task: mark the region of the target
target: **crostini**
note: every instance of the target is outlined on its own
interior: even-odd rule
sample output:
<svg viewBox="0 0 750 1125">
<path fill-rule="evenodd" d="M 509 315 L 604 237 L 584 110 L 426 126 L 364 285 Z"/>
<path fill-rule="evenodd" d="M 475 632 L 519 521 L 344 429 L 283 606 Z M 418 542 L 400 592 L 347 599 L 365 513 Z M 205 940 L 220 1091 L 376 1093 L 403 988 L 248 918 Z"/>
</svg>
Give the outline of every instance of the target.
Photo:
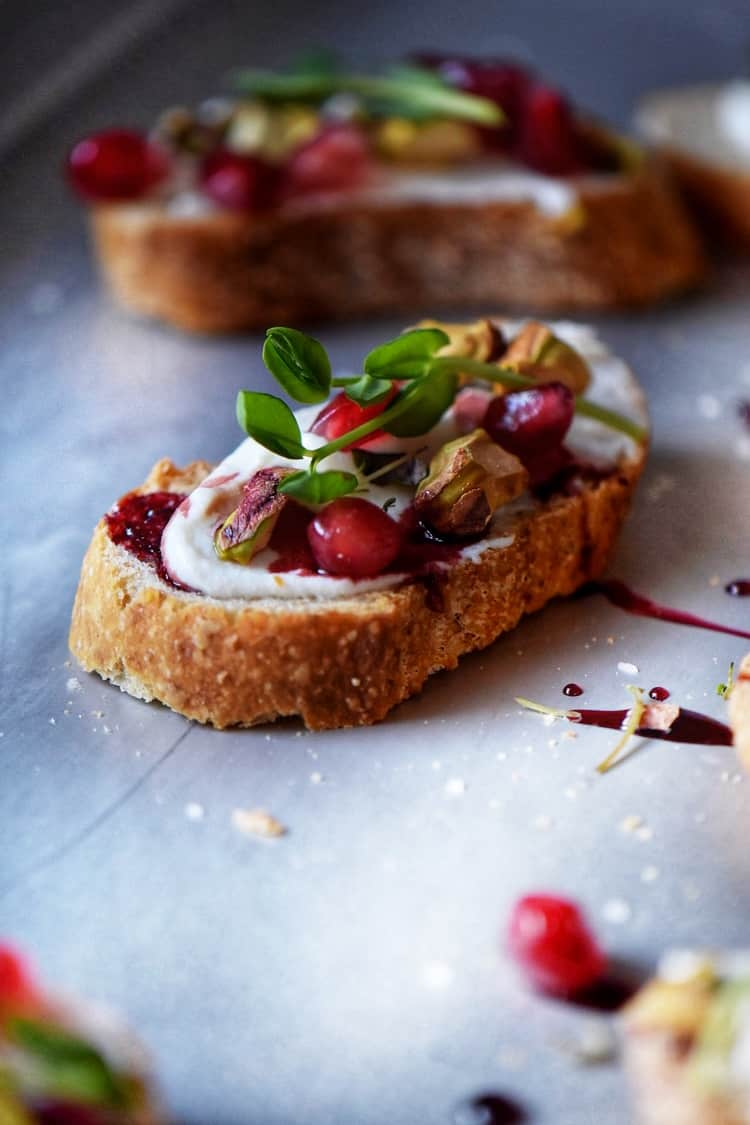
<svg viewBox="0 0 750 1125">
<path fill-rule="evenodd" d="M 585 326 L 482 320 L 466 325 L 424 324 L 369 352 L 360 375 L 333 379 L 328 355 L 318 342 L 294 329 L 270 328 L 262 355 L 289 396 L 306 405 L 295 414 L 276 396 L 247 391 L 238 396 L 238 418 L 249 437 L 216 468 L 197 461 L 183 469 L 161 460 L 143 484 L 120 499 L 99 523 L 84 561 L 70 631 L 71 650 L 81 664 L 143 700 L 157 699 L 191 718 L 217 726 L 248 725 L 297 714 L 311 730 L 373 723 L 418 690 L 432 672 L 454 667 L 463 653 L 485 646 L 554 596 L 568 594 L 604 570 L 645 461 L 647 417 L 642 393 L 630 371 Z"/>
<path fill-rule="evenodd" d="M 246 70 L 236 77 L 236 97 L 207 102 L 194 113 L 180 108 L 166 112 L 149 137 L 127 129 L 111 129 L 83 139 L 71 151 L 67 171 L 73 187 L 91 204 L 91 227 L 101 267 L 115 296 L 128 308 L 185 329 L 210 332 L 266 327 L 269 322 L 289 323 L 476 304 L 559 310 L 648 304 L 697 284 L 704 272 L 703 252 L 690 220 L 659 168 L 629 141 L 573 112 L 561 93 L 518 66 L 495 61 L 427 56 L 377 77 L 345 73 L 328 63 L 281 74 Z"/>
</svg>

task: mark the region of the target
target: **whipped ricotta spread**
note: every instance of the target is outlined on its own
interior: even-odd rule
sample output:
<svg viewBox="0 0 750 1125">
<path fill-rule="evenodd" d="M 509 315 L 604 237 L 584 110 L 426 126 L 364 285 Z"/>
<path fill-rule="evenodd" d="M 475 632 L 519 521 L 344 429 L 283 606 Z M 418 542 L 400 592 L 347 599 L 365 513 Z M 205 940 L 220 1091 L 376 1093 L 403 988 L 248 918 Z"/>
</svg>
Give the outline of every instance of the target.
<svg viewBox="0 0 750 1125">
<path fill-rule="evenodd" d="M 277 464 L 302 469 L 308 462 L 282 458 L 248 438 L 223 460 L 177 510 L 165 529 L 162 541 L 162 554 L 167 571 L 177 582 L 217 599 L 300 598 L 332 599 L 397 586 L 406 575 L 391 572 L 367 579 L 352 579 L 321 574 L 273 573 L 268 569 L 277 556 L 270 546 L 257 554 L 248 565 L 218 559 L 213 541 L 215 531 L 238 504 L 243 485 L 259 470 Z M 592 329 L 563 321 L 552 326 L 554 332 L 585 356 L 593 376 L 586 396 L 600 405 L 613 409 L 644 425 L 647 420 L 642 397 L 628 366 L 605 348 Z M 614 467 L 622 457 L 634 452 L 633 440 L 591 419 L 575 416 L 565 443 L 573 453 L 602 469 Z M 527 494 L 498 511 L 484 538 L 461 549 L 459 559 L 476 561 L 489 548 L 503 548 L 513 543 L 513 527 L 519 511 L 534 506 L 533 498 Z M 426 461 L 459 432 L 451 407 L 429 434 L 407 439 L 392 439 L 392 452 L 418 454 Z M 396 518 L 413 500 L 413 488 L 364 482 L 361 494 L 378 506 L 394 500 L 388 513 Z M 307 449 L 324 444 L 325 439 L 308 431 L 322 407 L 314 405 L 296 413 Z M 326 459 L 321 468 L 357 472 L 351 453 L 341 451 Z M 516 333 L 523 322 L 497 321 L 508 334 Z"/>
<path fill-rule="evenodd" d="M 375 207 L 407 202 L 439 204 L 444 206 L 496 202 L 530 202 L 542 213 L 551 217 L 563 216 L 577 204 L 577 192 L 569 181 L 523 170 L 502 161 L 470 163 L 456 168 L 437 170 L 381 170 L 372 183 L 360 189 L 342 194 L 346 202 L 357 201 Z M 220 211 L 209 197 L 195 189 L 185 188 L 172 193 L 165 203 L 168 213 L 176 218 L 194 218 Z M 287 209 L 295 214 L 341 206 L 342 192 L 311 194 L 287 204 Z"/>
<path fill-rule="evenodd" d="M 647 139 L 656 144 L 682 149 L 698 158 L 737 170 L 750 170 L 750 81 L 736 81 L 720 85 L 702 85 L 654 93 L 644 100 L 637 115 L 638 127 Z"/>
</svg>

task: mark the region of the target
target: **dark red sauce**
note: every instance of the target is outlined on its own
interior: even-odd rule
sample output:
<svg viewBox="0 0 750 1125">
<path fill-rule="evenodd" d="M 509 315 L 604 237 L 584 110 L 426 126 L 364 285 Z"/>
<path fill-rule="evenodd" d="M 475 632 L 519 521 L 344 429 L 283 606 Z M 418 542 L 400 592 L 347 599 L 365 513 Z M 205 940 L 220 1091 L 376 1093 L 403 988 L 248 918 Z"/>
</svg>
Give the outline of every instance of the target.
<svg viewBox="0 0 750 1125">
<path fill-rule="evenodd" d="M 173 580 L 164 566 L 161 551 L 161 540 L 164 529 L 175 511 L 188 498 L 182 493 L 155 492 L 144 494 L 131 494 L 123 498 L 105 517 L 109 536 L 115 544 L 121 546 L 141 561 L 153 567 L 162 581 L 179 589 L 187 589 Z"/>
<path fill-rule="evenodd" d="M 703 714 L 682 708 L 678 716 L 668 731 L 638 728 L 635 734 L 645 737 L 681 743 L 701 745 L 732 745 L 732 733 L 729 727 L 721 722 Z M 577 723 L 617 730 L 621 729 L 628 714 L 628 709 L 601 710 L 576 708 L 569 720 Z"/>
<path fill-rule="evenodd" d="M 750 400 L 743 400 L 738 403 L 738 413 L 743 422 L 750 428 Z"/>
<path fill-rule="evenodd" d="M 610 972 L 592 985 L 576 993 L 568 1001 L 576 1006 L 604 1012 L 614 1012 L 620 1009 L 638 990 L 639 984 L 632 975 Z"/>
<path fill-rule="evenodd" d="M 653 700 L 661 702 L 666 701 L 670 696 L 670 692 L 665 688 L 661 686 L 656 686 L 649 690 L 649 697 Z"/>
<path fill-rule="evenodd" d="M 578 697 L 584 694 L 584 689 L 576 683 L 570 682 L 565 685 L 562 690 L 563 695 L 570 697 Z"/>
<path fill-rule="evenodd" d="M 725 592 L 731 596 L 740 597 L 750 596 L 750 579 L 736 579 L 725 586 Z"/>
<path fill-rule="evenodd" d="M 600 593 L 604 595 L 612 604 L 633 614 L 682 625 L 700 628 L 743 638 L 750 639 L 750 632 L 732 628 L 658 603 L 633 591 L 622 582 L 616 579 L 589 582 L 582 590 L 582 594 Z"/>
<path fill-rule="evenodd" d="M 453 1125 L 519 1125 L 528 1120 L 526 1113 L 520 1105 L 503 1095 L 495 1093 L 485 1093 L 460 1103 L 453 1111 Z"/>
</svg>

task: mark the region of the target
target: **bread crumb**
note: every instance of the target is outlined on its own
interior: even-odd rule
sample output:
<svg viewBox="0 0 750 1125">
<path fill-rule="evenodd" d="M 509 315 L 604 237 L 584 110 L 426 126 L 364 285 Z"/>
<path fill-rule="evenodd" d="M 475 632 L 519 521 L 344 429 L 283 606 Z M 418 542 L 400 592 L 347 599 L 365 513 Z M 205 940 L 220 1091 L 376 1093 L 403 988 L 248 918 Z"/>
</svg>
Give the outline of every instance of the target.
<svg viewBox="0 0 750 1125">
<path fill-rule="evenodd" d="M 70 677 L 66 682 L 66 691 L 69 693 L 78 692 L 82 690 L 81 684 L 77 677 Z"/>
<path fill-rule="evenodd" d="M 620 825 L 621 830 L 626 833 L 634 833 L 643 823 L 640 816 L 633 814 L 625 817 L 622 821 Z"/>
<path fill-rule="evenodd" d="M 624 899 L 618 898 L 612 898 L 605 903 L 602 910 L 602 914 L 605 920 L 613 924 L 623 924 L 631 919 L 632 912 L 631 907 Z"/>
<path fill-rule="evenodd" d="M 261 809 L 247 809 L 235 808 L 232 813 L 232 826 L 244 835 L 251 835 L 263 838 L 279 838 L 287 833 L 286 827 L 271 814 Z"/>
<path fill-rule="evenodd" d="M 313 784 L 321 784 L 324 780 L 323 775 L 318 772 L 313 772 L 310 776 L 310 782 Z"/>
<path fill-rule="evenodd" d="M 454 974 L 452 969 L 447 963 L 440 961 L 430 961 L 423 966 L 422 973 L 422 979 L 425 986 L 431 989 L 442 989 L 447 987 L 452 983 Z"/>
<path fill-rule="evenodd" d="M 639 667 L 633 663 L 624 661 L 620 661 L 617 665 L 618 672 L 627 675 L 633 676 L 639 674 Z"/>
<path fill-rule="evenodd" d="M 204 817 L 204 809 L 202 805 L 196 802 L 191 801 L 186 804 L 184 808 L 185 817 L 192 821 L 201 821 Z"/>
<path fill-rule="evenodd" d="M 449 779 L 445 784 L 444 789 L 445 795 L 449 797 L 457 797 L 461 796 L 465 793 L 467 786 L 464 780 L 458 777 Z"/>
<path fill-rule="evenodd" d="M 650 883 L 655 881 L 659 876 L 660 873 L 659 868 L 653 865 L 649 865 L 642 870 L 641 875 L 641 881 L 644 883 Z"/>
</svg>

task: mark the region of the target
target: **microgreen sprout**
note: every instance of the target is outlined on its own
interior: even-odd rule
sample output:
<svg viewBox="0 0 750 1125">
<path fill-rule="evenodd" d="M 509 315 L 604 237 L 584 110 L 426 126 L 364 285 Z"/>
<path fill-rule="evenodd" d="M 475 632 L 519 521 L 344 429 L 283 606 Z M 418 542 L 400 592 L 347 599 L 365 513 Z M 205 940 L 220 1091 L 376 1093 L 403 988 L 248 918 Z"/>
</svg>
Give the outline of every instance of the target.
<svg viewBox="0 0 750 1125">
<path fill-rule="evenodd" d="M 323 403 L 334 388 L 343 388 L 347 397 L 363 408 L 387 400 L 383 410 L 347 432 L 313 449 L 306 448 L 297 418 L 284 401 L 270 394 L 243 390 L 237 396 L 237 419 L 247 434 L 265 448 L 290 460 L 309 460 L 309 466 L 287 477 L 278 488 L 301 502 L 316 505 L 355 491 L 361 482 L 355 474 L 336 470 L 320 472 L 319 465 L 334 453 L 347 449 L 379 430 L 398 437 L 417 437 L 430 431 L 453 402 L 460 385 L 460 376 L 473 376 L 510 390 L 538 386 L 535 380 L 498 365 L 459 356 L 443 356 L 438 353 L 449 343 L 449 336 L 439 328 L 412 329 L 372 350 L 365 358 L 361 375 L 333 379 L 329 357 L 320 342 L 295 329 L 275 326 L 267 331 L 262 361 L 291 398 L 303 404 Z M 647 432 L 632 420 L 577 395 L 574 408 L 578 414 L 589 417 L 642 443 Z"/>
<path fill-rule="evenodd" d="M 726 700 L 729 696 L 734 685 L 734 670 L 735 666 L 734 662 L 730 662 L 726 682 L 722 682 L 717 685 L 716 690 L 717 695 Z"/>
<path fill-rule="evenodd" d="M 622 730 L 622 735 L 613 749 L 596 767 L 596 771 L 601 774 L 608 772 L 617 762 L 631 737 L 637 733 L 646 708 L 646 704 L 643 699 L 643 692 L 641 688 L 634 685 L 628 685 L 627 689 L 633 698 L 633 704 L 628 710 Z"/>
</svg>

